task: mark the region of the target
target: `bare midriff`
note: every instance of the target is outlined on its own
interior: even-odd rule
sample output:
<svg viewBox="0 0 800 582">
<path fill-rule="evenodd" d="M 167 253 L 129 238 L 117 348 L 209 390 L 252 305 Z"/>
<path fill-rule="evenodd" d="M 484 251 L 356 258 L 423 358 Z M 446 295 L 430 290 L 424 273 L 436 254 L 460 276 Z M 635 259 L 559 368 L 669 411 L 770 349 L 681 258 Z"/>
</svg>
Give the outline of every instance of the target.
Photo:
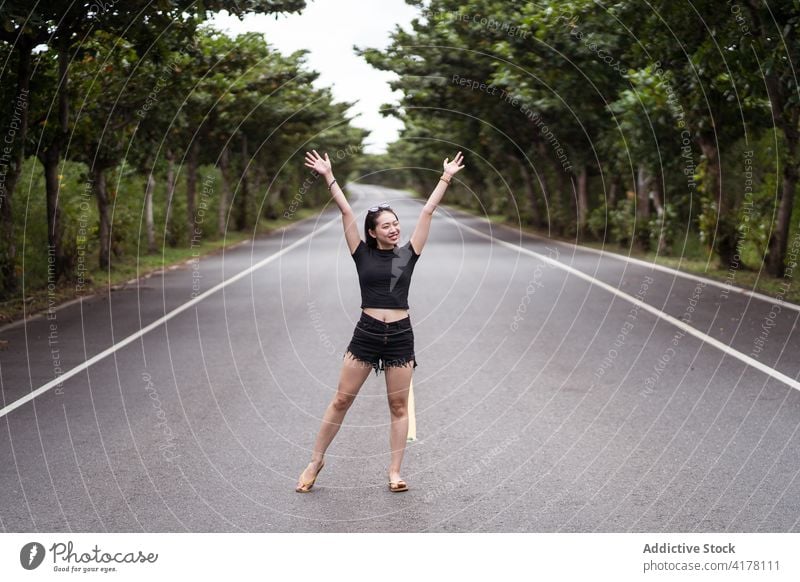
<svg viewBox="0 0 800 582">
<path fill-rule="evenodd" d="M 368 315 L 384 322 L 389 323 L 403 319 L 409 316 L 408 310 L 404 309 L 380 308 L 368 307 L 361 310 Z"/>
</svg>

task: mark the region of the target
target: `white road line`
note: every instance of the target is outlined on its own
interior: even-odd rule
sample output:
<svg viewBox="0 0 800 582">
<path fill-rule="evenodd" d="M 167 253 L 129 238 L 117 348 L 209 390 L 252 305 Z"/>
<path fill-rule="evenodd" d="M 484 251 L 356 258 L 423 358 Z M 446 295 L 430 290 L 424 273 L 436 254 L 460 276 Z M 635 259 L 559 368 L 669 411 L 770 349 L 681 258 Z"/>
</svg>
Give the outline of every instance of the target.
<svg viewBox="0 0 800 582">
<path fill-rule="evenodd" d="M 785 301 L 780 301 L 762 293 L 727 284 L 723 282 L 654 263 L 608 251 L 600 250 L 589 247 L 563 241 L 548 238 L 540 235 L 518 230 L 504 224 L 495 223 L 483 217 L 469 215 L 489 223 L 494 228 L 500 227 L 508 230 L 516 235 L 523 235 L 550 244 L 554 244 L 592 253 L 605 257 L 609 257 L 625 262 L 629 262 L 683 278 L 695 281 L 702 281 L 708 285 L 757 299 L 792 310 L 800 312 L 800 305 Z M 460 213 L 465 211 L 456 208 Z"/>
<path fill-rule="evenodd" d="M 478 230 L 461 223 L 450 217 L 443 217 L 458 227 L 468 230 L 495 243 L 537 258 L 562 269 L 627 301 L 676 326 L 704 342 L 786 384 L 800 391 L 799 382 L 703 333 L 679 320 L 605 283 L 574 268 L 523 247 L 494 238 Z M 167 314 L 117 343 L 0 410 L 0 418 L 51 389 L 129 344 L 216 292 L 278 258 L 315 235 L 340 221 L 342 217 L 338 216 L 326 224 L 270 256 L 222 282 L 173 310 Z M 622 259 L 636 261 L 649 268 L 659 268 L 659 266 L 634 259 Z M 678 271 L 661 267 L 677 274 L 695 279 L 709 280 L 698 277 L 688 276 Z M 761 295 L 741 290 L 754 296 Z M 729 287 L 714 281 L 718 286 Z M 795 306 L 784 302 L 784 306 Z M 775 302 L 771 297 L 766 299 Z"/>
<path fill-rule="evenodd" d="M 800 390 L 800 382 L 727 345 L 672 316 L 647 304 L 642 301 L 576 269 L 570 266 L 515 244 L 509 243 L 493 237 L 449 217 L 444 217 L 447 221 L 452 221 L 459 227 L 470 231 L 497 244 L 537 258 L 547 263 L 562 269 L 573 275 L 601 288 L 618 297 L 635 305 L 661 319 L 681 329 L 704 342 L 716 347 L 724 353 L 739 360 L 788 385 L 796 390 Z"/>
<path fill-rule="evenodd" d="M 160 318 L 87 360 L 19 399 L 8 405 L 0 410 L 0 418 L 86 369 L 158 327 L 213 294 L 264 266 L 304 243 L 313 236 L 325 230 L 337 222 L 341 222 L 342 217 L 338 216 L 332 220 L 277 252 L 218 284 L 176 308 Z"/>
</svg>

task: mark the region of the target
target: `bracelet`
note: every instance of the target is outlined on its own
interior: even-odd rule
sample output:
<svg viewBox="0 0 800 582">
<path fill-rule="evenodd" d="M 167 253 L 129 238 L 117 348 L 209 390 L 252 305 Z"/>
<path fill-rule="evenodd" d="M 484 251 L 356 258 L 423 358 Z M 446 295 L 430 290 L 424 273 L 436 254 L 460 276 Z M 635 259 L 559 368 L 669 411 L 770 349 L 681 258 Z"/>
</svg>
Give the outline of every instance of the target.
<svg viewBox="0 0 800 582">
<path fill-rule="evenodd" d="M 330 191 L 330 189 L 335 182 L 336 184 L 336 179 L 334 179 L 329 185 L 328 183 L 328 188 Z"/>
<path fill-rule="evenodd" d="M 439 181 L 443 181 L 449 185 L 450 183 L 450 181 L 440 177 Z"/>
</svg>

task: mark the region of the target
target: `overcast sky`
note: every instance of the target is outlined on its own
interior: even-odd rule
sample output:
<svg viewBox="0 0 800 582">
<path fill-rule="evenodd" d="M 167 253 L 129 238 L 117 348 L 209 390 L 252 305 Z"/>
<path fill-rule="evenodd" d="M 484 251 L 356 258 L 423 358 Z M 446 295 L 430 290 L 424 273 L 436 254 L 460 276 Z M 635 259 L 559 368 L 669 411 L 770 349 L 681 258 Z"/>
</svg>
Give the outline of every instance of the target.
<svg viewBox="0 0 800 582">
<path fill-rule="evenodd" d="M 387 46 L 390 32 L 398 25 L 409 30 L 411 19 L 419 15 L 418 11 L 401 0 L 382 0 L 375 2 L 360 0 L 316 0 L 308 2 L 305 10 L 299 15 L 278 16 L 248 15 L 241 21 L 223 12 L 211 21 L 216 28 L 234 36 L 240 32 L 264 32 L 267 42 L 285 54 L 304 48 L 310 51 L 307 57 L 308 66 L 321 74 L 315 85 L 331 87 L 336 101 L 359 102 L 349 110 L 351 117 L 360 114 L 352 123 L 371 131 L 365 150 L 371 153 L 382 153 L 388 144 L 397 138 L 401 124 L 396 118 L 383 118 L 378 111 L 382 103 L 397 103 L 400 94 L 391 91 L 387 82 L 396 75 L 374 69 L 352 51 L 352 46 L 380 48 Z"/>
</svg>

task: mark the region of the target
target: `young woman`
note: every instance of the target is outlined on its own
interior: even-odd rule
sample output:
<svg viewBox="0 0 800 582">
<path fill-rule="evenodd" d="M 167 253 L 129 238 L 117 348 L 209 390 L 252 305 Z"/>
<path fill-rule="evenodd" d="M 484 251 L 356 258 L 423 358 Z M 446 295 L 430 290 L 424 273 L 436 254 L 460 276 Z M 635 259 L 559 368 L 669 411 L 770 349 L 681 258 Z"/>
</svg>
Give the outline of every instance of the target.
<svg viewBox="0 0 800 582">
<path fill-rule="evenodd" d="M 343 360 L 336 394 L 325 411 L 310 462 L 299 478 L 295 491 L 304 493 L 311 490 L 324 463 L 324 454 L 335 436 L 348 410 L 371 370 L 384 371 L 391 416 L 390 440 L 391 458 L 389 469 L 389 489 L 393 492 L 408 491 L 408 485 L 399 477 L 408 431 L 407 402 L 412 373 L 417 364 L 414 352 L 414 338 L 408 310 L 407 296 L 413 270 L 427 239 L 433 214 L 453 176 L 463 168 L 461 151 L 451 162 L 446 157 L 443 163 L 443 174 L 422 210 L 415 229 L 408 242 L 400 247 L 400 222 L 395 212 L 386 203 L 368 209 L 364 227 L 366 241 L 361 240 L 355 221 L 355 215 L 333 175 L 331 164 L 327 154 L 323 157 L 313 150 L 306 153 L 305 165 L 324 177 L 334 200 L 341 210 L 346 241 L 357 268 L 362 298 L 362 312 Z"/>
</svg>

